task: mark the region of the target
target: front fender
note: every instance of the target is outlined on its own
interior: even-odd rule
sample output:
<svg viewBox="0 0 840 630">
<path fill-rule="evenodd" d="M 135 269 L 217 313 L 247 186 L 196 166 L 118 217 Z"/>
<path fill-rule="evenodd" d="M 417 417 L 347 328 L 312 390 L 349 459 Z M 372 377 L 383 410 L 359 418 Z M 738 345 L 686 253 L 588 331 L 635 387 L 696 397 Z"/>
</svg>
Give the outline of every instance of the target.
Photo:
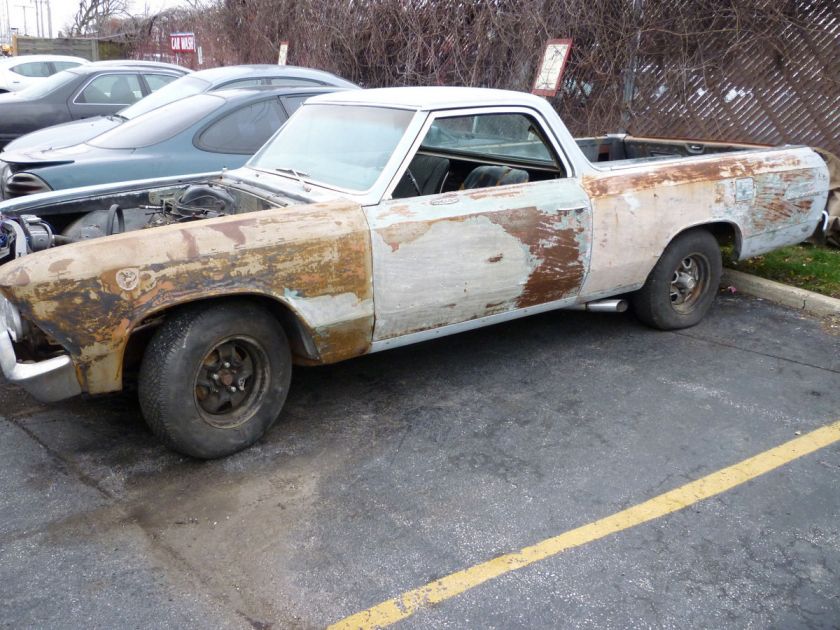
<svg viewBox="0 0 840 630">
<path fill-rule="evenodd" d="M 67 245 L 26 256 L 0 267 L 0 289 L 15 302 L 22 314 L 66 349 L 74 361 L 84 392 L 99 393 L 120 389 L 122 380 L 122 357 L 130 333 L 144 320 L 164 310 L 200 299 L 238 295 L 264 295 L 287 305 L 311 332 L 321 362 L 329 363 L 368 352 L 373 326 L 370 238 L 361 206 L 348 201 L 294 206 L 136 231 Z"/>
</svg>

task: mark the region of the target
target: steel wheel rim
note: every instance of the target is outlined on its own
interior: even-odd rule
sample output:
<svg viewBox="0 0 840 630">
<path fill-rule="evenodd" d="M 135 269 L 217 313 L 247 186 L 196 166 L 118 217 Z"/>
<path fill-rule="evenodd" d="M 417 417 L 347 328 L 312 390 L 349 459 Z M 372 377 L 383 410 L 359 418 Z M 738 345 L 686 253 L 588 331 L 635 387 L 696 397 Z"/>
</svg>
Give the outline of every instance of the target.
<svg viewBox="0 0 840 630">
<path fill-rule="evenodd" d="M 270 367 L 267 355 L 253 338 L 242 336 L 233 336 L 219 341 L 206 353 L 199 365 L 194 382 L 193 395 L 196 407 L 204 421 L 214 427 L 226 429 L 238 427 L 250 420 L 257 411 L 266 391 Z"/>
<path fill-rule="evenodd" d="M 682 258 L 673 273 L 669 288 L 669 296 L 671 305 L 674 310 L 684 314 L 693 311 L 708 289 L 711 275 L 711 266 L 708 258 L 700 253 L 692 253 Z"/>
</svg>

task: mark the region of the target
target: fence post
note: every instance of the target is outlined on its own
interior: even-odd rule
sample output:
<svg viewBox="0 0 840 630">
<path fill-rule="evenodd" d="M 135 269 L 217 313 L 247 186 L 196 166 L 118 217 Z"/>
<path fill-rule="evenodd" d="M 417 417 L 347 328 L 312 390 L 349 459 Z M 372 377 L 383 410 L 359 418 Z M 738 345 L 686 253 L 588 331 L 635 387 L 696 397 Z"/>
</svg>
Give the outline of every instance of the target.
<svg viewBox="0 0 840 630">
<path fill-rule="evenodd" d="M 641 21 L 643 0 L 632 0 L 632 4 L 633 21 L 636 30 L 632 42 L 632 47 L 624 73 L 624 84 L 620 125 L 620 132 L 627 133 L 629 125 L 637 70 L 637 56 L 640 45 L 641 31 Z"/>
</svg>

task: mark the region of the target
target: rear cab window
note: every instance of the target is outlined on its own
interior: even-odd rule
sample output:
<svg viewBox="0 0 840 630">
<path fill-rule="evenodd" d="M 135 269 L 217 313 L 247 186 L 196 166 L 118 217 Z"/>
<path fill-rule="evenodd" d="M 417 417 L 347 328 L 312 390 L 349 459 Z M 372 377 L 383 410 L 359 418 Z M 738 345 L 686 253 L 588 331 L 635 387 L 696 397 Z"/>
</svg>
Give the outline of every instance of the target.
<svg viewBox="0 0 840 630">
<path fill-rule="evenodd" d="M 226 115 L 201 132 L 196 142 L 196 146 L 203 150 L 219 153 L 252 154 L 263 145 L 286 120 L 286 116 L 277 98 L 270 99 L 244 106 Z"/>
<path fill-rule="evenodd" d="M 10 68 L 11 71 L 19 75 L 27 77 L 46 77 L 51 76 L 53 72 L 48 62 L 28 62 L 19 64 Z"/>
<path fill-rule="evenodd" d="M 128 121 L 119 126 L 88 141 L 90 145 L 102 148 L 117 149 L 126 149 L 139 148 L 154 145 L 169 139 L 193 125 L 223 105 L 224 99 L 208 94 L 199 94 L 164 106 Z"/>
</svg>

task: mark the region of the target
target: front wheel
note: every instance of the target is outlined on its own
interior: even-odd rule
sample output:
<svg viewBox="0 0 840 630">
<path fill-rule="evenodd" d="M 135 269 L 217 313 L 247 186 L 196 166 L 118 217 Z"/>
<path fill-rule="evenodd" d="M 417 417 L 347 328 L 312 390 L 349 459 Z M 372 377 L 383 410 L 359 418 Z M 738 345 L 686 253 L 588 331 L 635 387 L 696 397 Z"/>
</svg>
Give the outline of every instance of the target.
<svg viewBox="0 0 840 630">
<path fill-rule="evenodd" d="M 285 402 L 291 375 L 291 357 L 288 342 L 281 326 L 271 314 L 258 305 L 245 301 L 189 306 L 166 320 L 156 332 L 145 351 L 141 365 L 138 391 L 142 412 L 152 431 L 169 447 L 184 454 L 203 459 L 222 457 L 246 448 L 260 438 L 276 420 Z"/>
<path fill-rule="evenodd" d="M 669 244 L 649 276 L 645 284 L 632 298 L 633 309 L 639 319 L 650 326 L 664 330 L 680 329 L 696 325 L 706 314 L 710 308 L 718 289 L 722 268 L 721 253 L 715 237 L 707 230 L 699 229 L 680 235 Z"/>
</svg>

